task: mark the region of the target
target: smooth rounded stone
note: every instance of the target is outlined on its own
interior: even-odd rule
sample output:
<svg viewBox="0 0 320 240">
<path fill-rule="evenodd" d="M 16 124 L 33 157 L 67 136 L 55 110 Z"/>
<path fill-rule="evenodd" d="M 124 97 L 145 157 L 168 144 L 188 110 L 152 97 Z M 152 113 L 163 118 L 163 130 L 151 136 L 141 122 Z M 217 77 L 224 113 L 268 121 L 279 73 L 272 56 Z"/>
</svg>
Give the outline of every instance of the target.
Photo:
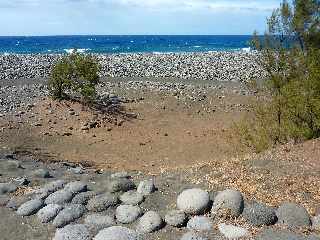
<svg viewBox="0 0 320 240">
<path fill-rule="evenodd" d="M 239 191 L 228 189 L 218 193 L 215 198 L 213 204 L 211 211 L 211 213 L 215 216 L 219 216 L 238 217 L 243 211 L 244 205 L 244 201 L 242 195 Z"/>
<path fill-rule="evenodd" d="M 144 180 L 139 183 L 137 190 L 137 192 L 142 194 L 143 195 L 148 195 L 152 193 L 156 190 L 154 183 L 155 182 L 151 179 L 152 180 Z"/>
<path fill-rule="evenodd" d="M 279 230 L 273 229 L 269 228 L 271 229 L 266 229 L 257 235 L 256 240 L 305 240 L 307 239 L 303 236 L 286 230 Z"/>
<path fill-rule="evenodd" d="M 84 223 L 90 227 L 91 228 L 92 226 L 95 230 L 99 231 L 105 228 L 110 227 L 116 225 L 115 218 L 107 215 L 96 214 L 92 214 L 85 217 Z"/>
<path fill-rule="evenodd" d="M 21 163 L 19 161 L 15 160 L 9 160 L 5 162 L 4 165 L 3 167 L 3 165 L 1 166 L 4 170 L 9 171 L 18 170 L 16 169 L 22 168 Z"/>
<path fill-rule="evenodd" d="M 50 194 L 59 190 L 63 188 L 66 182 L 63 180 L 55 180 L 57 181 L 50 182 L 44 185 L 43 187 L 36 191 L 36 194 L 37 192 L 39 198 L 43 199 L 47 198 Z"/>
<path fill-rule="evenodd" d="M 42 208 L 44 204 L 43 200 L 39 199 L 35 199 L 31 200 L 22 204 L 17 210 L 17 214 L 21 216 L 29 216 L 34 214 L 38 212 L 38 210 Z"/>
<path fill-rule="evenodd" d="M 187 226 L 188 229 L 198 231 L 209 231 L 213 229 L 213 224 L 210 218 L 203 216 L 194 216 L 188 221 Z"/>
<path fill-rule="evenodd" d="M 254 202 L 245 205 L 242 215 L 247 222 L 254 226 L 263 226 L 263 225 L 267 226 L 275 224 L 277 221 L 277 217 L 275 212 L 273 208 L 267 206 L 267 205 L 260 203 Z"/>
<path fill-rule="evenodd" d="M 198 233 L 191 231 L 192 232 L 188 232 L 183 235 L 180 240 L 208 240 L 208 238 L 202 236 Z"/>
<path fill-rule="evenodd" d="M 50 204 L 57 204 L 62 205 L 68 203 L 72 200 L 73 196 L 73 194 L 69 191 L 67 191 L 63 189 L 64 190 L 61 190 L 54 192 L 48 196 L 45 200 L 45 202 L 47 205 Z"/>
<path fill-rule="evenodd" d="M 187 219 L 187 218 L 186 214 L 182 211 L 178 210 L 174 210 L 169 212 L 165 215 L 165 221 L 168 225 L 176 227 L 182 227 L 185 223 Z"/>
<path fill-rule="evenodd" d="M 86 205 L 90 199 L 94 197 L 96 194 L 96 193 L 92 191 L 87 191 L 89 192 L 82 192 L 73 197 L 72 201 L 71 202 L 71 203 L 76 204 L 81 204 Z"/>
<path fill-rule="evenodd" d="M 38 211 L 37 216 L 40 221 L 40 222 L 44 223 L 48 223 L 49 222 L 57 216 L 58 214 L 63 208 L 61 205 L 55 204 L 50 204 L 46 206 Z"/>
<path fill-rule="evenodd" d="M 320 230 L 320 215 L 313 217 L 312 220 L 312 228 L 316 230 Z"/>
<path fill-rule="evenodd" d="M 128 228 L 120 226 L 114 226 L 107 228 L 100 231 L 93 239 L 94 240 L 138 240 L 138 234 L 134 231 Z"/>
<path fill-rule="evenodd" d="M 111 180 L 108 184 L 108 191 L 112 193 L 117 192 L 125 192 L 131 190 L 136 188 L 134 187 L 136 187 L 134 183 L 131 179 L 123 178 L 118 178 Z"/>
<path fill-rule="evenodd" d="M 79 181 L 74 181 L 76 182 L 71 182 L 65 185 L 64 190 L 68 191 L 74 194 L 77 193 L 83 192 L 87 191 L 87 184 L 83 182 Z"/>
<path fill-rule="evenodd" d="M 290 227 L 303 227 L 303 226 L 307 227 L 311 225 L 311 221 L 310 216 L 305 208 L 299 205 L 292 203 L 284 203 L 277 209 L 276 214 L 278 219 L 278 223 L 280 224 L 284 224 Z"/>
<path fill-rule="evenodd" d="M 140 232 L 145 233 L 150 233 L 159 230 L 163 225 L 163 221 L 160 215 L 156 212 L 152 211 L 148 211 L 140 218 L 137 226 L 137 230 Z"/>
<path fill-rule="evenodd" d="M 205 191 L 201 189 L 195 188 L 193 189 L 189 189 L 185 190 L 180 194 L 179 195 L 177 199 L 177 206 L 179 210 L 181 210 L 187 214 L 198 215 L 204 213 L 207 208 L 208 208 L 210 200 L 209 198 L 209 194 Z"/>
<path fill-rule="evenodd" d="M 142 214 L 143 212 L 140 207 L 136 206 L 128 205 L 121 205 L 116 208 L 116 217 L 117 221 L 124 224 L 128 224 L 133 222 L 137 220 Z"/>
<path fill-rule="evenodd" d="M 26 202 L 31 200 L 29 196 L 24 195 L 22 196 L 17 196 L 13 197 L 7 202 L 6 207 L 11 209 L 13 210 L 17 210 L 20 206 Z"/>
<path fill-rule="evenodd" d="M 17 186 L 15 184 L 11 183 L 0 183 L 0 195 L 1 195 L 14 192 L 17 190 Z"/>
<path fill-rule="evenodd" d="M 84 169 L 81 167 L 73 167 L 75 168 L 70 168 L 69 171 L 75 174 L 83 174 L 84 173 Z"/>
<path fill-rule="evenodd" d="M 246 229 L 241 227 L 230 225 L 223 223 L 218 225 L 218 228 L 221 234 L 222 234 L 228 239 L 237 239 L 241 238 L 246 237 L 249 235 L 249 231 Z"/>
<path fill-rule="evenodd" d="M 57 181 L 50 182 L 44 185 L 43 187 L 46 191 L 53 192 L 57 191 L 63 188 L 66 183 L 66 181 L 64 180 L 55 180 Z"/>
<path fill-rule="evenodd" d="M 100 212 L 105 210 L 112 206 L 115 206 L 118 202 L 118 197 L 115 195 L 111 193 L 103 193 L 105 194 L 98 195 L 89 200 L 87 205 L 87 209 L 90 211 Z"/>
<path fill-rule="evenodd" d="M 126 192 L 121 195 L 120 197 L 120 201 L 125 204 L 130 205 L 137 205 L 143 202 L 144 200 L 144 196 L 140 193 L 136 192 L 138 191 L 131 190 L 131 191 Z"/>
<path fill-rule="evenodd" d="M 113 174 L 112 173 L 110 177 L 113 178 L 130 178 L 131 177 L 128 172 L 122 171 L 124 172 L 118 172 Z"/>
<path fill-rule="evenodd" d="M 32 175 L 33 177 L 44 178 L 49 178 L 51 177 L 50 172 L 46 169 L 38 169 L 34 171 L 33 170 Z"/>
<path fill-rule="evenodd" d="M 87 229 L 85 225 L 81 224 L 76 224 L 74 225 L 68 225 L 62 228 L 56 230 L 55 236 L 54 236 L 53 240 L 89 240 L 91 239 L 89 230 Z"/>
<path fill-rule="evenodd" d="M 6 195 L 0 195 L 0 207 L 5 206 L 6 206 L 9 201 L 10 201 L 10 197 Z"/>
<path fill-rule="evenodd" d="M 83 216 L 83 215 L 86 211 L 86 209 L 83 205 L 77 204 L 71 204 L 67 206 L 62 210 L 61 210 L 55 218 L 53 222 L 53 225 L 56 227 L 62 227 L 74 221 Z"/>
</svg>

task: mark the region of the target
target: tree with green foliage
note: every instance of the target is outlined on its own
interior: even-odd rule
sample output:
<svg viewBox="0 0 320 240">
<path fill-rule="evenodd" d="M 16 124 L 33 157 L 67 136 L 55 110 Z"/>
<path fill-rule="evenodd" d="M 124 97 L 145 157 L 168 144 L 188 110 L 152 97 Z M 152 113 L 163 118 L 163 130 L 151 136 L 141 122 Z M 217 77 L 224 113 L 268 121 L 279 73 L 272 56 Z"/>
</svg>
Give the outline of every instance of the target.
<svg viewBox="0 0 320 240">
<path fill-rule="evenodd" d="M 88 55 L 80 54 L 75 52 L 71 54 L 66 56 L 65 56 L 53 66 L 53 67 L 48 85 L 49 90 L 52 96 L 56 99 L 63 99 L 67 97 L 67 92 L 72 91 L 80 93 L 84 100 L 89 101 L 93 100 L 96 94 L 96 90 L 95 88 L 99 81 L 99 64 L 92 56 Z"/>
<path fill-rule="evenodd" d="M 320 137 L 320 26 L 320 0 L 295 0 L 292 5 L 285 1 L 283 1 L 279 8 L 273 11 L 272 15 L 268 20 L 268 30 L 262 40 L 255 32 L 253 40 L 254 47 L 258 50 L 261 55 L 261 64 L 268 75 L 268 79 L 265 82 L 263 94 L 270 97 L 259 101 L 254 108 L 253 115 L 248 124 L 244 123 L 240 127 L 243 138 L 247 144 L 254 147 L 257 151 L 261 151 L 275 144 L 284 143 L 290 140 L 299 141 L 312 138 Z"/>
</svg>

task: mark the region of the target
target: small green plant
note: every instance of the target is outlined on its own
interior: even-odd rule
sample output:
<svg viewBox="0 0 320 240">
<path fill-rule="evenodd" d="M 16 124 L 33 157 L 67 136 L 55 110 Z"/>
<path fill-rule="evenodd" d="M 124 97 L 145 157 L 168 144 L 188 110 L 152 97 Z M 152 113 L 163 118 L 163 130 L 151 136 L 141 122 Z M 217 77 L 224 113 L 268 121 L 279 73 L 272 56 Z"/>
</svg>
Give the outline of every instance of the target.
<svg viewBox="0 0 320 240">
<path fill-rule="evenodd" d="M 93 57 L 89 55 L 85 55 L 77 53 L 73 53 L 69 55 L 64 57 L 53 66 L 53 67 L 48 85 L 49 90 L 54 99 L 63 99 L 67 97 L 67 91 L 73 91 L 81 95 L 85 101 L 90 101 L 94 99 L 96 95 L 96 90 L 95 88 L 99 81 L 99 64 Z"/>
</svg>

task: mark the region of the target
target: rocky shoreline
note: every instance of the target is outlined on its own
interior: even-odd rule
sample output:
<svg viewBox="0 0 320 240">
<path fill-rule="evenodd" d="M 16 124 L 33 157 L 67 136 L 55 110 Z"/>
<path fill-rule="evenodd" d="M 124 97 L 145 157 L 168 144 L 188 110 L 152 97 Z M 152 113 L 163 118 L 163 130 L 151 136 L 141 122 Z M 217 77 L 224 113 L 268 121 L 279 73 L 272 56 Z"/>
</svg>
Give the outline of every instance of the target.
<svg viewBox="0 0 320 240">
<path fill-rule="evenodd" d="M 190 79 L 197 79 L 222 81 L 245 82 L 255 79 L 259 79 L 266 76 L 261 67 L 258 63 L 259 55 L 253 52 L 249 53 L 243 52 L 209 52 L 205 53 L 179 53 L 157 54 L 148 53 L 134 54 L 96 54 L 94 55 L 101 64 L 101 76 L 108 77 L 152 77 Z M 52 65 L 64 55 L 52 55 L 28 54 L 24 55 L 14 54 L 9 55 L 0 55 L 0 79 L 37 78 L 48 78 Z"/>
<path fill-rule="evenodd" d="M 44 239 L 65 240 L 70 239 L 93 240 L 108 240 L 121 239 L 125 240 L 148 239 L 174 239 L 189 240 L 196 239 L 200 240 L 217 239 L 254 239 L 261 240 L 288 239 L 315 240 L 320 238 L 313 234 L 301 234 L 320 229 L 320 216 L 311 217 L 304 207 L 293 203 L 284 203 L 276 208 L 248 199 L 238 191 L 233 189 L 228 189 L 221 191 L 206 191 L 204 186 L 191 185 L 184 182 L 180 175 L 145 176 L 140 172 L 119 172 L 115 173 L 93 169 L 70 163 L 43 163 L 29 157 L 23 157 L 13 154 L 2 154 L 0 158 L 0 209 L 5 208 L 11 210 L 7 214 L 16 215 L 37 225 L 49 232 L 49 235 L 38 238 L 27 232 L 22 236 L 16 236 L 14 239 Z M 3 220 L 0 229 L 5 235 L 12 227 L 8 225 L 4 226 Z M 3 239 L 13 239 L 8 235 Z M 176 181 L 179 176 L 181 181 Z"/>
</svg>

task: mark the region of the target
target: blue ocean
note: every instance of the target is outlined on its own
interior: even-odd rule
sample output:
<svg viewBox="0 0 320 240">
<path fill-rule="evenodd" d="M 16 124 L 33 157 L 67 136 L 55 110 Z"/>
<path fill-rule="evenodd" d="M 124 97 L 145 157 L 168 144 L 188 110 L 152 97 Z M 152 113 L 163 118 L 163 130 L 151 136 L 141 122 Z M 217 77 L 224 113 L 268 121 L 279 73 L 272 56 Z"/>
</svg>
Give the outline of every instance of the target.
<svg viewBox="0 0 320 240">
<path fill-rule="evenodd" d="M 202 36 L 160 36 L 142 35 L 134 36 L 130 35 L 120 36 L 95 36 L 91 35 L 87 36 L 30 36 L 8 37 L 0 37 L 0 54 L 8 54 L 12 53 L 25 54 L 44 54 L 67 53 L 76 48 L 79 52 L 94 53 L 158 53 L 181 52 L 198 52 L 221 51 L 230 51 L 249 50 L 251 36 L 224 36 L 220 35 Z"/>
</svg>

